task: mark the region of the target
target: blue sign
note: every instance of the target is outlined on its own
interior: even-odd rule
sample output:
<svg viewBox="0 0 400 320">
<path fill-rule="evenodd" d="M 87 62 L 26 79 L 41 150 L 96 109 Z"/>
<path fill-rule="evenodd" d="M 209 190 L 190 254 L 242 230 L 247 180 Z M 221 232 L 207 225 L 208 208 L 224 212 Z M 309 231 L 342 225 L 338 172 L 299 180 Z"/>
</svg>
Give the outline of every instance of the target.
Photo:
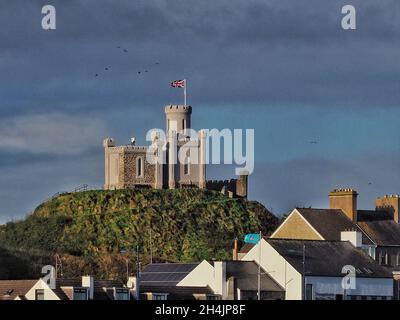
<svg viewBox="0 0 400 320">
<path fill-rule="evenodd" d="M 253 244 L 257 244 L 260 240 L 260 234 L 247 234 L 246 236 L 245 234 L 244 242 L 246 243 Z"/>
</svg>

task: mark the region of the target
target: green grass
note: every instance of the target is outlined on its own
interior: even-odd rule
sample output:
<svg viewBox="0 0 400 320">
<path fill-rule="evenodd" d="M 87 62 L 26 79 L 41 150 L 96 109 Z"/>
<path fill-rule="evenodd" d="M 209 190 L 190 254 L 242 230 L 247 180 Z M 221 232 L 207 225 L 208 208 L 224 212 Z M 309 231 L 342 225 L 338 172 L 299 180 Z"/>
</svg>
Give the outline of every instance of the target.
<svg viewBox="0 0 400 320">
<path fill-rule="evenodd" d="M 150 234 L 155 261 L 197 261 L 203 259 L 229 259 L 234 238 L 242 239 L 247 232 L 257 232 L 261 229 L 265 235 L 277 227 L 278 219 L 257 202 L 240 199 L 230 199 L 217 192 L 194 189 L 161 190 L 145 189 L 136 190 L 90 191 L 70 194 L 64 194 L 39 206 L 32 215 L 22 221 L 12 222 L 0 227 L 0 245 L 9 251 L 28 252 L 38 250 L 50 256 L 57 253 L 62 256 L 65 272 L 71 276 L 80 275 L 83 271 L 109 278 L 121 278 L 124 274 L 125 258 L 134 259 L 133 254 L 126 256 L 119 254 L 122 249 L 133 249 L 139 244 L 142 261 L 148 262 L 150 251 Z"/>
</svg>

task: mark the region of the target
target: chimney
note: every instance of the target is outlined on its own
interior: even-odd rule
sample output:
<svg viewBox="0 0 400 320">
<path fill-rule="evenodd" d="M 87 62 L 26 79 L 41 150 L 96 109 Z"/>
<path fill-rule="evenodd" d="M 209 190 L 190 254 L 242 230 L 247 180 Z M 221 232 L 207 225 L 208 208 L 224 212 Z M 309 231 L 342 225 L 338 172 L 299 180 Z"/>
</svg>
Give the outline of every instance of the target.
<svg viewBox="0 0 400 320">
<path fill-rule="evenodd" d="M 247 198 L 248 194 L 248 178 L 249 174 L 248 171 L 243 170 L 240 172 L 239 179 L 236 180 L 236 192 L 237 196 L 245 198 Z"/>
<path fill-rule="evenodd" d="M 394 221 L 397 223 L 399 223 L 400 196 L 398 195 L 386 195 L 382 197 L 378 197 L 375 202 L 376 208 L 376 210 L 386 211 L 388 213 L 392 216 Z"/>
<path fill-rule="evenodd" d="M 335 189 L 329 193 L 330 209 L 341 209 L 348 217 L 350 219 L 355 222 L 357 221 L 357 197 L 358 195 L 356 191 L 350 188 L 343 188 L 339 189 Z"/>
<path fill-rule="evenodd" d="M 351 242 L 354 247 L 359 248 L 362 246 L 362 236 L 361 232 L 353 230 L 348 230 L 350 231 L 342 231 L 341 234 L 341 241 L 347 241 Z"/>
<path fill-rule="evenodd" d="M 139 290 L 137 279 L 136 277 L 129 277 L 128 280 L 127 284 L 127 288 L 128 288 L 132 295 L 135 300 L 138 300 L 139 295 L 138 288 Z"/>
<path fill-rule="evenodd" d="M 87 288 L 88 288 L 89 296 L 89 300 L 93 300 L 94 296 L 94 278 L 91 276 L 82 276 L 82 287 Z"/>
<path fill-rule="evenodd" d="M 222 300 L 226 300 L 227 298 L 227 290 L 226 269 L 226 262 L 222 261 L 215 261 L 214 264 L 214 269 L 215 289 L 215 293 L 221 295 Z"/>
<path fill-rule="evenodd" d="M 233 257 L 232 259 L 235 261 L 239 260 L 238 259 L 238 240 L 236 237 L 234 241 Z"/>
</svg>

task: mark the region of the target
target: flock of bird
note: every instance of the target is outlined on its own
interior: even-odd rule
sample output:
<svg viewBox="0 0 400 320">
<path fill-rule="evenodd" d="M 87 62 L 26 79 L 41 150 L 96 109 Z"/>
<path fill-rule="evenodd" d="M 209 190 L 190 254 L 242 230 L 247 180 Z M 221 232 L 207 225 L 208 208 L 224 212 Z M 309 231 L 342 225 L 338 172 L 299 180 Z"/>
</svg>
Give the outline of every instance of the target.
<svg viewBox="0 0 400 320">
<path fill-rule="evenodd" d="M 145 73 L 147 73 L 151 71 L 151 67 L 153 66 L 157 66 L 161 63 L 157 62 L 153 63 L 153 64 L 142 69 L 137 71 L 137 75 L 141 75 Z M 128 49 L 124 48 L 123 48 L 120 46 L 115 47 L 120 50 L 120 51 L 124 53 L 128 53 L 129 52 Z M 108 67 L 104 67 L 104 71 L 106 72 L 111 70 L 111 66 L 106 66 Z M 96 78 L 100 76 L 100 73 L 95 73 L 95 76 Z"/>
</svg>

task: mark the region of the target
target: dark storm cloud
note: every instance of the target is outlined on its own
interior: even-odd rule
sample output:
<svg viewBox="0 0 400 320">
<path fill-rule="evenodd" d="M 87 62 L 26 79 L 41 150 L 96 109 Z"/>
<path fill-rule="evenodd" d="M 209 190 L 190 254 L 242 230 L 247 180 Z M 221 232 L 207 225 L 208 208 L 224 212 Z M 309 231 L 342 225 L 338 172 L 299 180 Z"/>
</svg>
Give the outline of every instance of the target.
<svg viewBox="0 0 400 320">
<path fill-rule="evenodd" d="M 325 208 L 329 206 L 328 199 L 328 193 L 335 188 L 348 187 L 356 189 L 359 194 L 359 209 L 374 209 L 374 199 L 385 194 L 392 194 L 399 190 L 399 184 L 400 174 L 397 169 L 400 165 L 400 154 L 389 154 L 385 155 L 374 153 L 368 153 L 349 159 L 332 159 L 322 156 L 306 156 L 278 163 L 266 162 L 257 164 L 255 172 L 250 178 L 250 193 L 255 199 L 259 199 L 269 208 L 279 214 L 286 213 L 295 207 L 308 207 Z"/>
<path fill-rule="evenodd" d="M 187 1 L 108 1 L 96 0 L 50 1 L 56 6 L 58 14 L 58 30 L 47 33 L 40 28 L 42 1 L 16 1 L 1 4 L 0 19 L 0 39 L 2 46 L 0 69 L 2 75 L 0 93 L 3 97 L 1 116 L 30 111 L 47 111 L 53 108 L 78 112 L 91 112 L 96 109 L 127 108 L 129 103 L 140 101 L 139 105 L 162 105 L 171 95 L 167 83 L 175 77 L 187 77 L 193 82 L 192 93 L 193 101 L 204 104 L 252 105 L 261 103 L 329 106 L 396 106 L 399 99 L 399 68 L 397 62 L 399 46 L 394 40 L 400 36 L 400 20 L 395 18 L 399 11 L 397 1 L 352 1 L 358 11 L 358 30 L 345 32 L 340 27 L 341 7 L 348 2 L 311 0 L 306 3 L 289 0 L 269 1 Z M 138 77 L 137 71 L 152 67 L 155 61 L 162 61 L 160 66 L 144 77 Z M 105 73 L 104 66 L 112 66 L 111 72 Z M 130 50 L 125 55 L 117 46 Z M 158 95 L 151 95 L 155 87 Z M 99 78 L 93 78 L 99 72 Z"/>
</svg>

